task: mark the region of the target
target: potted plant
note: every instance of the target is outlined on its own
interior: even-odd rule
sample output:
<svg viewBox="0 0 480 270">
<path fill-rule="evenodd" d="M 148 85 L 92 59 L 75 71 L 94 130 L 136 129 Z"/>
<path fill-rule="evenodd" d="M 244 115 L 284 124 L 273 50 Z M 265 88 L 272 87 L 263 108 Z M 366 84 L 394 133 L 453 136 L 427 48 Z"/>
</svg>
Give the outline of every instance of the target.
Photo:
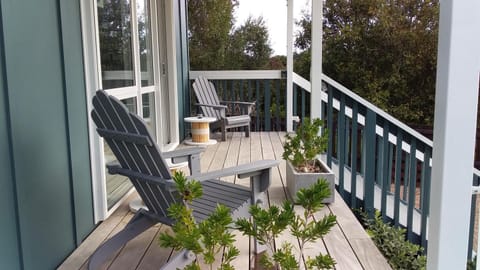
<svg viewBox="0 0 480 270">
<path fill-rule="evenodd" d="M 284 146 L 284 152 L 282 157 L 287 161 L 286 172 L 287 188 L 292 198 L 296 200 L 296 193 L 302 188 L 306 188 L 312 185 L 319 179 L 325 179 L 329 184 L 331 195 L 322 202 L 325 203 L 330 203 L 334 202 L 335 175 L 327 165 L 317 157 L 326 151 L 328 144 L 327 131 L 321 136 L 318 135 L 323 122 L 319 119 L 313 119 L 305 118 L 302 124 L 297 128 L 294 136 L 287 134 Z"/>
</svg>

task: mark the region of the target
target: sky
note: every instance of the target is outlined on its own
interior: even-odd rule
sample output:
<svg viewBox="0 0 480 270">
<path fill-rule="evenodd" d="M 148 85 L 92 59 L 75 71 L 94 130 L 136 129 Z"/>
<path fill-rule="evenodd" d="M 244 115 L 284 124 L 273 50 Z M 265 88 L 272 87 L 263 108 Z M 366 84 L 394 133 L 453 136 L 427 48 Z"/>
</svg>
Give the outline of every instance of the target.
<svg viewBox="0 0 480 270">
<path fill-rule="evenodd" d="M 269 29 L 270 41 L 271 46 L 274 52 L 273 55 L 286 55 L 286 44 L 287 32 L 286 28 L 287 24 L 287 0 L 239 0 L 239 5 L 235 11 L 236 21 L 236 26 L 241 26 L 250 15 L 256 18 L 256 17 L 263 16 Z M 294 19 L 301 19 L 301 12 L 303 9 L 310 10 L 311 4 L 311 0 L 294 0 Z M 296 31 L 296 26 L 294 26 L 294 34 Z"/>
</svg>

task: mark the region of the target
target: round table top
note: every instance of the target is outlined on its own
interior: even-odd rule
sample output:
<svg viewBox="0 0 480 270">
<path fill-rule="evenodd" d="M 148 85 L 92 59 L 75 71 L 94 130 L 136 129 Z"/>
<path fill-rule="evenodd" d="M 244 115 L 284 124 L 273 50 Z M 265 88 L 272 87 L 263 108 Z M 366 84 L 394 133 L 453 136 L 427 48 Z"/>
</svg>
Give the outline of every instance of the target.
<svg viewBox="0 0 480 270">
<path fill-rule="evenodd" d="M 203 123 L 208 122 L 206 123 L 214 122 L 218 119 L 211 117 L 207 117 L 201 116 L 203 117 L 194 116 L 192 117 L 188 117 L 184 118 L 185 123 L 186 122 L 197 123 Z"/>
</svg>

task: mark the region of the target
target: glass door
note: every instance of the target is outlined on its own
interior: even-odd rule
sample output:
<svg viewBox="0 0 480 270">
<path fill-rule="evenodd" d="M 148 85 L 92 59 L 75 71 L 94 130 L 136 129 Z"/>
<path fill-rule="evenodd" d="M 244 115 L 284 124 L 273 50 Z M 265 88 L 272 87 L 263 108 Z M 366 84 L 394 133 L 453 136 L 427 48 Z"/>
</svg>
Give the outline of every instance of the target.
<svg viewBox="0 0 480 270">
<path fill-rule="evenodd" d="M 159 104 L 163 103 L 162 87 L 163 76 L 159 76 L 160 57 L 158 53 L 159 44 L 166 40 L 159 39 L 158 26 L 155 20 L 158 13 L 155 1 L 146 0 L 97 0 L 98 40 L 98 51 L 100 62 L 100 68 L 101 88 L 105 90 L 110 94 L 118 98 L 126 105 L 130 112 L 136 113 L 144 119 L 154 138 L 162 142 L 166 134 L 158 134 L 159 127 L 163 123 L 158 121 Z M 107 208 L 109 212 L 133 186 L 127 178 L 117 175 L 113 176 L 105 173 L 105 188 Z M 103 159 L 105 164 L 116 162 L 109 147 L 103 144 Z"/>
</svg>

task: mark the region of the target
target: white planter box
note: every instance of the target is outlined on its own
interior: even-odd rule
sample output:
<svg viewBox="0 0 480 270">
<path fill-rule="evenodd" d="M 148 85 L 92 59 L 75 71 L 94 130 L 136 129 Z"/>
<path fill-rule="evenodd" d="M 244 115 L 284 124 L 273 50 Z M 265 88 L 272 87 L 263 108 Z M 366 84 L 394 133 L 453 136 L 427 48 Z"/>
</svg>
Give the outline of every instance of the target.
<svg viewBox="0 0 480 270">
<path fill-rule="evenodd" d="M 324 173 L 302 173 L 296 172 L 291 163 L 287 161 L 286 170 L 286 176 L 287 188 L 290 195 L 293 200 L 296 201 L 296 194 L 299 189 L 303 188 L 307 188 L 316 182 L 319 178 L 327 180 L 330 186 L 331 196 L 323 201 L 323 203 L 334 203 L 335 185 L 335 174 L 321 160 L 317 160 L 326 172 Z"/>
</svg>

